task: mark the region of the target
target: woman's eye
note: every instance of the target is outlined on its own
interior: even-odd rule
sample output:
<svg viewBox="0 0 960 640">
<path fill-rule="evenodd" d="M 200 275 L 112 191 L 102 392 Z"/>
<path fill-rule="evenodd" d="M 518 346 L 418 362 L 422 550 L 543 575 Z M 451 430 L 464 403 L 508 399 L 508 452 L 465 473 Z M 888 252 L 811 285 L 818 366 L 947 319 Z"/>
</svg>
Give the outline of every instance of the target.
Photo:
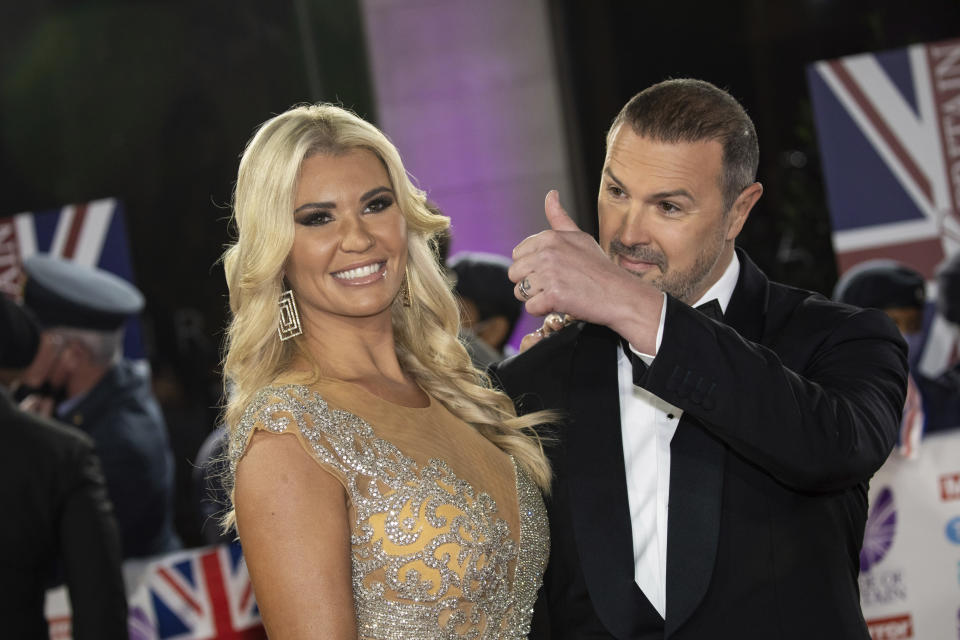
<svg viewBox="0 0 960 640">
<path fill-rule="evenodd" d="M 298 221 L 301 225 L 308 226 L 318 226 L 326 224 L 334 219 L 329 212 L 323 211 L 315 211 L 303 215 Z"/>
<path fill-rule="evenodd" d="M 393 204 L 393 200 L 388 197 L 379 197 L 369 202 L 365 208 L 365 212 L 379 212 L 389 207 Z"/>
</svg>

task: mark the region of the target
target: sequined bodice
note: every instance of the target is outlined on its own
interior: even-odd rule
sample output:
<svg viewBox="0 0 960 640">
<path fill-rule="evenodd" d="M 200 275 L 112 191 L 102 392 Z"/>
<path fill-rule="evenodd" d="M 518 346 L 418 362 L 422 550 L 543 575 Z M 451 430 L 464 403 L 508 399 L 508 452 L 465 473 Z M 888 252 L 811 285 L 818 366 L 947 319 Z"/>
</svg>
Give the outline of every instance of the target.
<svg viewBox="0 0 960 640">
<path fill-rule="evenodd" d="M 254 429 L 296 434 L 311 455 L 344 484 L 350 502 L 353 592 L 360 638 L 526 638 L 549 549 L 547 516 L 538 488 L 512 459 L 519 518 L 519 535 L 512 531 L 491 496 L 458 477 L 445 460 L 435 456 L 420 464 L 378 433 L 374 426 L 353 413 L 333 407 L 317 392 L 303 385 L 285 385 L 261 389 L 245 413 L 230 443 L 230 462 L 233 473 Z"/>
</svg>

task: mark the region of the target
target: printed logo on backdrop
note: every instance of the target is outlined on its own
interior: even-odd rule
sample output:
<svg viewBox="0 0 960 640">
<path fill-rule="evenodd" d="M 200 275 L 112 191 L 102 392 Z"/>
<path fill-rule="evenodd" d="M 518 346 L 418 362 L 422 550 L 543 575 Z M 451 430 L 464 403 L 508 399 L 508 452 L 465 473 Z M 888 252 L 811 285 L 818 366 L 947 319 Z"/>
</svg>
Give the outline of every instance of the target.
<svg viewBox="0 0 960 640">
<path fill-rule="evenodd" d="M 908 638 L 913 638 L 913 625 L 911 616 L 907 614 L 880 619 L 868 620 L 867 625 L 871 636 L 871 640 L 900 640 Z"/>
<path fill-rule="evenodd" d="M 878 493 L 870 508 L 865 528 L 863 544 L 860 553 L 860 572 L 859 581 L 862 605 L 867 606 L 904 601 L 907 596 L 903 573 L 902 569 L 881 566 L 884 560 L 893 546 L 897 527 L 897 512 L 895 508 L 894 495 L 891 487 L 884 487 Z"/>
<path fill-rule="evenodd" d="M 945 535 L 950 542 L 954 544 L 960 545 L 960 516 L 953 518 L 947 522 L 945 529 Z"/>
<path fill-rule="evenodd" d="M 960 472 L 956 473 L 946 474 L 940 476 L 939 481 L 941 501 L 960 500 Z"/>
</svg>

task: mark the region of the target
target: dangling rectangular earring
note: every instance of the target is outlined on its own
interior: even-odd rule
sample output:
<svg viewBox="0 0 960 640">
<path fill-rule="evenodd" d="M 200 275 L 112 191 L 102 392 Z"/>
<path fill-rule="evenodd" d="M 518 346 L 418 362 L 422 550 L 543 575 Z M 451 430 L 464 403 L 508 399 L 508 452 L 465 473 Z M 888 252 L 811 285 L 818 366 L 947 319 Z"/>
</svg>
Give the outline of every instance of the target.
<svg viewBox="0 0 960 640">
<path fill-rule="evenodd" d="M 278 333 L 281 341 L 286 341 L 303 334 L 297 307 L 292 289 L 288 289 L 281 294 L 278 303 L 280 309 L 279 314 L 279 320 Z"/>
<path fill-rule="evenodd" d="M 408 268 L 405 268 L 405 276 L 399 293 L 401 300 L 401 304 L 405 307 L 412 307 L 412 301 L 409 284 L 409 272 Z"/>
</svg>

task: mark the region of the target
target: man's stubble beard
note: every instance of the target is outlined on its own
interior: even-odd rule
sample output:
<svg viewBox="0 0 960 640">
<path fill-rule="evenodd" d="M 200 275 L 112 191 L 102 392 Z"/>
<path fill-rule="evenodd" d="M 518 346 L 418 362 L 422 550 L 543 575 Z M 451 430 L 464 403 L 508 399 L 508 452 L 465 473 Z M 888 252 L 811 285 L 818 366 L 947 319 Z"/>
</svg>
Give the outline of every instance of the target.
<svg viewBox="0 0 960 640">
<path fill-rule="evenodd" d="M 716 235 L 713 243 L 699 252 L 693 265 L 687 272 L 671 271 L 664 254 L 651 248 L 643 246 L 628 247 L 620 242 L 618 236 L 612 240 L 608 254 L 614 262 L 617 255 L 622 254 L 634 260 L 649 262 L 658 266 L 662 273 L 647 282 L 661 291 L 689 305 L 693 304 L 709 287 L 703 287 L 703 281 L 710 274 L 723 252 L 724 246 L 723 232 L 721 227 Z M 642 278 L 645 274 L 640 274 L 624 269 L 633 275 Z"/>
</svg>

